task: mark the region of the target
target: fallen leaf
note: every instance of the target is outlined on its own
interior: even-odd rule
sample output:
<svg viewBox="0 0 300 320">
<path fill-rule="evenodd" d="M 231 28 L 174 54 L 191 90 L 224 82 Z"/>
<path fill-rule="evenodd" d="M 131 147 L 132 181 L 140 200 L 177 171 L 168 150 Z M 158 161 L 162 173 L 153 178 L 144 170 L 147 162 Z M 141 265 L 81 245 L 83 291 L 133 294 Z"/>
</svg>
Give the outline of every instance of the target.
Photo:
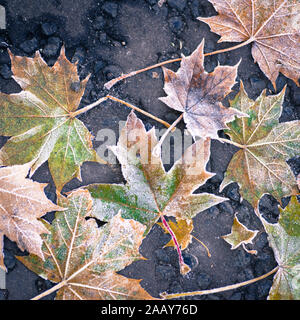
<svg viewBox="0 0 300 320">
<path fill-rule="evenodd" d="M 220 35 L 221 37 L 218 42 L 244 42 L 244 44 L 252 43 L 252 56 L 266 76 L 270 79 L 276 90 L 275 82 L 278 76 L 279 72 L 290 78 L 299 86 L 300 70 L 300 52 L 299 48 L 300 38 L 300 5 L 299 0 L 266 0 L 262 1 L 250 0 L 209 0 L 219 14 L 216 16 L 205 18 L 198 18 L 199 20 L 208 24 L 212 31 Z"/>
<path fill-rule="evenodd" d="M 250 230 L 245 226 L 238 220 L 237 215 L 235 215 L 231 231 L 231 233 L 223 236 L 222 237 L 225 241 L 231 245 L 231 249 L 233 250 L 237 248 L 238 248 L 241 244 L 248 253 L 250 251 L 243 246 L 246 244 L 252 243 L 253 240 L 256 236 L 258 232 L 257 230 L 254 231 Z M 256 251 L 255 250 L 251 250 L 250 253 L 254 253 L 255 255 Z"/>
<path fill-rule="evenodd" d="M 13 77 L 23 90 L 19 93 L 13 94 L 0 93 L 0 135 L 11 137 L 0 151 L 0 165 L 6 166 L 32 162 L 30 177 L 44 162 L 48 160 L 51 173 L 57 189 L 61 190 L 65 183 L 76 177 L 80 180 L 80 166 L 85 161 L 101 161 L 92 147 L 92 136 L 83 123 L 71 115 L 78 107 L 86 85 L 88 78 L 80 82 L 77 72 L 77 66 L 68 61 L 63 48 L 60 55 L 53 67 L 49 67 L 37 51 L 34 58 L 15 56 L 10 52 Z M 73 90 L 71 86 L 75 83 L 79 83 L 79 90 Z"/>
<path fill-rule="evenodd" d="M 287 234 L 293 236 L 299 236 L 300 238 L 300 206 L 296 196 L 292 196 L 290 201 L 287 207 L 283 209 L 279 206 L 280 215 L 279 222 L 281 226 L 283 226 Z"/>
<path fill-rule="evenodd" d="M 0 168 L 0 267 L 5 270 L 3 255 L 3 237 L 4 235 L 12 241 L 16 242 L 18 246 L 22 251 L 26 250 L 31 253 L 35 254 L 43 260 L 44 256 L 41 248 L 42 242 L 41 234 L 47 232 L 47 229 L 39 219 L 48 212 L 63 209 L 52 203 L 46 196 L 44 192 L 45 184 L 38 183 L 26 178 L 31 164 L 24 165 L 18 165 L 10 167 L 4 167 Z"/>
<path fill-rule="evenodd" d="M 248 118 L 237 119 L 228 125 L 229 129 L 224 132 L 230 136 L 232 141 L 241 145 L 242 149 L 235 153 L 229 164 L 222 183 L 221 182 L 220 190 L 232 182 L 237 182 L 240 187 L 240 192 L 243 198 L 247 200 L 256 210 L 260 199 L 264 194 L 270 194 L 280 202 L 282 197 L 288 196 L 299 193 L 295 177 L 286 161 L 291 158 L 299 154 L 300 148 L 300 121 L 296 120 L 292 121 L 279 123 L 279 119 L 282 111 L 282 105 L 284 98 L 285 88 L 279 94 L 267 96 L 265 91 L 254 101 L 248 97 L 241 82 L 240 91 L 231 103 L 232 106 L 248 114 Z"/>
<path fill-rule="evenodd" d="M 246 115 L 238 110 L 231 108 L 225 108 L 221 102 L 231 91 L 236 79 L 237 74 L 238 64 L 234 66 L 217 66 L 213 72 L 207 73 L 204 69 L 204 57 L 203 53 L 204 39 L 196 50 L 188 57 L 183 56 L 179 70 L 176 73 L 168 69 L 163 67 L 165 84 L 164 87 L 167 97 L 158 98 L 171 108 L 184 113 L 183 117 L 186 124 L 187 128 L 194 137 L 197 136 L 204 138 L 209 137 L 218 139 L 217 131 L 227 128 L 226 123 L 234 120 L 235 115 L 241 117 Z"/>
<path fill-rule="evenodd" d="M 300 204 L 297 202 L 296 197 L 292 197 L 292 200 L 289 204 L 280 214 L 279 222 L 275 224 L 271 224 L 261 218 L 268 236 L 269 243 L 274 252 L 274 255 L 279 267 L 277 272 L 274 277 L 273 284 L 269 293 L 268 299 L 273 300 L 300 300 L 300 238 L 299 223 L 297 228 L 292 227 L 287 224 L 287 216 L 291 224 L 295 224 L 294 218 L 297 214 L 299 217 L 300 208 Z"/>
<path fill-rule="evenodd" d="M 160 155 L 155 157 L 152 151 L 158 142 L 156 137 L 154 128 L 147 132 L 142 122 L 131 112 L 121 133 L 117 146 L 111 147 L 121 164 L 123 176 L 127 180 L 127 184 L 92 184 L 87 187 L 94 200 L 94 206 L 97 218 L 103 221 L 107 221 L 121 209 L 122 217 L 128 219 L 134 219 L 146 225 L 147 233 L 162 215 L 174 217 L 178 219 L 192 219 L 196 214 L 228 199 L 207 193 L 193 194 L 195 190 L 215 174 L 207 172 L 205 168 L 210 156 L 210 139 L 200 139 L 186 150 L 182 158 L 178 160 L 168 172 L 165 171 Z"/>
<path fill-rule="evenodd" d="M 176 222 L 169 220 L 168 223 L 170 227 L 175 235 L 179 245 L 180 245 L 181 250 L 182 250 L 186 249 L 191 242 L 192 240 L 191 232 L 193 231 L 193 221 L 190 219 L 176 219 Z M 164 246 L 167 247 L 175 247 L 175 245 L 173 239 L 172 239 Z M 156 223 L 166 232 L 164 233 L 168 233 L 168 231 L 162 223 Z"/>
<path fill-rule="evenodd" d="M 49 234 L 43 235 L 43 253 L 46 258 L 43 262 L 39 257 L 32 255 L 18 258 L 28 268 L 42 277 L 56 283 L 57 292 L 56 299 L 65 300 L 83 300 L 142 299 L 153 299 L 139 284 L 140 280 L 130 279 L 116 273 L 134 261 L 144 259 L 139 252 L 139 248 L 143 239 L 145 226 L 135 221 L 122 219 L 120 214 L 115 215 L 108 223 L 98 228 L 95 219 L 86 219 L 91 216 L 92 198 L 87 190 L 76 190 L 69 194 L 67 198 L 59 196 L 59 204 L 67 209 L 62 212 L 57 212 L 52 224 L 48 226 Z"/>
</svg>

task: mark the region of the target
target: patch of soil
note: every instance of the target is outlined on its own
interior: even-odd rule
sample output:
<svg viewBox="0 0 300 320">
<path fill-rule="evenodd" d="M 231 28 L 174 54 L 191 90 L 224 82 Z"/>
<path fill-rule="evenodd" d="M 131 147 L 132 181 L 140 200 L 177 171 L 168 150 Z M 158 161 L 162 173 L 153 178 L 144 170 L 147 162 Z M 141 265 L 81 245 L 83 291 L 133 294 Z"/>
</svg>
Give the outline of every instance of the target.
<svg viewBox="0 0 300 320">
<path fill-rule="evenodd" d="M 78 67 L 81 78 L 92 73 L 80 106 L 94 102 L 108 92 L 103 87 L 105 82 L 121 74 L 165 60 L 190 54 L 205 37 L 205 52 L 223 48 L 232 44 L 217 44 L 218 36 L 210 31 L 207 25 L 197 20 L 198 16 L 206 17 L 217 14 L 208 0 L 169 0 L 160 8 L 155 0 L 121 0 L 117 1 L 83 0 L 9 0 L 0 2 L 7 10 L 7 29 L 0 31 L 0 91 L 8 93 L 21 91 L 19 87 L 11 77 L 10 64 L 7 47 L 15 54 L 30 56 L 38 49 L 49 65 L 54 63 L 63 44 L 68 58 L 73 62 L 78 61 Z M 240 198 L 238 184 L 232 184 L 219 193 L 219 187 L 230 159 L 238 149 L 212 140 L 211 155 L 207 170 L 217 173 L 197 192 L 209 192 L 227 197 L 231 200 L 218 205 L 197 215 L 194 219 L 194 235 L 206 244 L 212 254 L 209 258 L 205 248 L 195 239 L 184 252 L 185 261 L 191 266 L 192 271 L 186 276 L 180 275 L 177 254 L 174 249 L 163 246 L 171 239 L 158 225 L 153 228 L 141 246 L 141 253 L 149 260 L 137 261 L 120 272 L 125 276 L 142 279 L 141 285 L 156 298 L 162 292 L 182 292 L 219 287 L 247 280 L 272 270 L 276 263 L 262 226 L 250 205 Z M 164 95 L 162 69 L 155 69 L 121 82 L 110 90 L 111 94 L 132 103 L 172 124 L 179 114 L 156 99 Z M 14 243 L 5 238 L 5 262 L 8 268 L 6 292 L 0 295 L 0 299 L 29 299 L 52 286 L 51 282 L 43 280 L 20 264 L 14 256 L 23 254 Z M 242 59 L 238 72 L 238 80 L 243 80 L 246 90 L 251 98 L 256 98 L 264 88 L 272 89 L 271 84 L 254 62 L 248 46 L 234 51 L 205 58 L 205 69 L 210 72 L 219 64 L 235 65 Z M 119 121 L 125 121 L 130 111 L 127 107 L 108 101 L 79 117 L 96 138 L 99 130 L 105 128 L 114 129 L 117 138 L 119 134 Z M 92 183 L 119 183 L 124 181 L 118 164 L 112 167 L 89 162 L 82 165 L 82 182 L 74 179 L 64 187 L 64 192 Z M 259 229 L 252 248 L 258 250 L 257 256 L 247 253 L 242 249 L 233 250 L 220 236 L 230 232 L 235 212 L 241 222 L 251 229 Z M 200 299 L 265 300 L 272 283 L 272 276 L 266 279 L 239 289 L 211 295 L 190 297 L 185 299 Z M 277 89 L 281 90 L 287 83 L 287 91 L 281 121 L 300 119 L 300 91 L 292 81 L 280 75 L 277 80 Z M 55 189 L 46 163 L 37 170 L 33 177 L 36 181 L 49 183 L 45 193 L 53 202 L 56 198 Z M 260 207 L 267 221 L 275 222 L 278 217 L 278 203 L 271 196 L 263 196 Z M 163 125 L 138 113 L 148 129 L 153 126 L 163 130 Z M 297 157 L 289 161 L 295 174 L 300 173 L 300 162 Z M 239 90 L 238 82 L 229 97 L 233 97 Z M 167 67 L 177 71 L 179 64 L 175 63 Z M 0 147 L 8 138 L 0 137 Z M 43 299 L 53 299 L 56 294 L 51 294 Z M 101 143 L 95 139 L 94 145 L 97 149 Z M 178 128 L 185 128 L 182 122 Z"/>
</svg>

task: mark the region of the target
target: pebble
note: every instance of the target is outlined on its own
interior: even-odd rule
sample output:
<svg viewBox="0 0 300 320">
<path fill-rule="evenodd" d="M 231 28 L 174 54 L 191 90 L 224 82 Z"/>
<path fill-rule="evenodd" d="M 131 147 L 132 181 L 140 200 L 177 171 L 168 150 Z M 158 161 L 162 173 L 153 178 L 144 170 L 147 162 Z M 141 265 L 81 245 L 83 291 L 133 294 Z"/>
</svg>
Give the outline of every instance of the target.
<svg viewBox="0 0 300 320">
<path fill-rule="evenodd" d="M 3 300 L 7 300 L 8 298 L 8 290 L 6 289 L 0 289 L 0 301 Z"/>
<path fill-rule="evenodd" d="M 39 293 L 43 292 L 49 289 L 53 286 L 51 282 L 49 280 L 45 280 L 41 278 L 39 278 L 35 281 L 35 285 L 38 292 Z"/>
<path fill-rule="evenodd" d="M 117 3 L 108 1 L 109 2 L 105 2 L 102 7 L 104 13 L 113 18 L 116 18 L 118 13 L 118 5 Z"/>
<path fill-rule="evenodd" d="M 249 267 L 244 269 L 239 272 L 238 271 L 237 278 L 237 282 L 241 282 L 249 280 L 254 278 L 254 274 L 253 273 L 252 268 Z"/>
<path fill-rule="evenodd" d="M 57 25 L 55 23 L 51 22 L 46 22 L 41 25 L 41 28 L 44 35 L 49 36 L 53 35 L 57 30 Z"/>
<path fill-rule="evenodd" d="M 259 250 L 263 249 L 264 247 L 268 245 L 268 242 L 267 235 L 265 232 L 256 237 L 254 241 L 255 241 L 255 247 Z"/>
<path fill-rule="evenodd" d="M 179 11 L 183 11 L 185 9 L 187 1 L 185 0 L 168 0 L 168 2 L 167 2 L 170 7 Z"/>
<path fill-rule="evenodd" d="M 257 283 L 257 294 L 260 299 L 266 299 L 269 293 L 270 289 L 272 285 L 272 280 L 265 279 L 258 282 Z"/>
<path fill-rule="evenodd" d="M 8 271 L 9 271 L 13 270 L 16 264 L 16 260 L 13 254 L 12 255 L 10 251 L 4 249 L 4 263 Z"/>
<path fill-rule="evenodd" d="M 72 62 L 75 63 L 77 61 L 79 65 L 83 64 L 83 63 L 85 59 L 85 55 L 86 53 L 84 48 L 82 47 L 77 47 L 72 58 Z"/>
<path fill-rule="evenodd" d="M 190 268 L 191 270 L 195 268 L 198 264 L 198 259 L 193 255 L 187 252 L 182 252 L 182 256 L 185 264 L 187 264 Z"/>
<path fill-rule="evenodd" d="M 106 21 L 104 17 L 100 15 L 98 16 L 97 16 L 93 22 L 93 29 L 97 30 L 101 30 L 105 27 L 106 23 Z"/>
<path fill-rule="evenodd" d="M 296 105 L 300 105 L 300 93 L 299 88 L 295 88 L 297 89 L 294 89 L 293 96 L 293 100 L 295 104 Z"/>
<path fill-rule="evenodd" d="M 47 57 L 52 57 L 57 55 L 60 48 L 60 46 L 56 44 L 54 44 L 48 43 L 43 49 L 42 51 L 44 56 L 45 55 Z"/>
<path fill-rule="evenodd" d="M 179 16 L 175 16 L 170 18 L 169 18 L 168 22 L 169 28 L 170 26 L 171 31 L 177 34 L 183 31 L 185 25 L 183 19 Z"/>
<path fill-rule="evenodd" d="M 251 255 L 243 250 L 244 249 L 236 249 L 235 257 L 233 261 L 233 264 L 234 266 L 242 268 L 248 266 L 250 264 L 251 260 Z"/>
<path fill-rule="evenodd" d="M 5 80 L 6 78 L 6 80 L 11 78 L 12 74 L 11 69 L 7 64 L 4 64 L 0 66 L 0 74 Z"/>
<path fill-rule="evenodd" d="M 107 42 L 107 34 L 105 32 L 101 32 L 98 37 L 98 38 L 101 44 L 102 43 L 103 44 Z"/>
<path fill-rule="evenodd" d="M 34 37 L 34 38 L 25 41 L 20 44 L 19 48 L 25 52 L 25 53 L 30 54 L 34 52 L 38 49 L 39 44 L 37 38 Z"/>
<path fill-rule="evenodd" d="M 180 283 L 178 282 L 172 282 L 170 286 L 169 287 L 168 292 L 171 293 L 180 293 L 184 291 L 184 290 Z"/>
<path fill-rule="evenodd" d="M 122 70 L 119 66 L 115 65 L 107 65 L 103 70 L 103 72 L 105 76 L 107 81 L 111 80 L 112 79 L 121 75 L 122 74 Z"/>
<path fill-rule="evenodd" d="M 148 4 L 152 6 L 157 4 L 158 0 L 146 0 Z"/>
<path fill-rule="evenodd" d="M 154 254 L 157 261 L 162 264 L 170 264 L 171 262 L 170 258 L 164 249 L 158 249 L 154 251 Z"/>
<path fill-rule="evenodd" d="M 199 0 L 194 0 L 190 2 L 190 10 L 193 17 L 195 19 L 200 16 L 199 5 Z"/>
<path fill-rule="evenodd" d="M 0 49 L 0 64 L 6 64 L 10 63 L 10 58 L 8 53 L 6 49 Z"/>
<path fill-rule="evenodd" d="M 262 79 L 257 75 L 252 75 L 249 79 L 250 83 L 252 87 L 255 91 L 256 94 L 260 94 L 263 89 L 265 89 L 266 85 L 265 81 Z"/>
<path fill-rule="evenodd" d="M 156 267 L 156 273 L 158 277 L 158 281 L 167 281 L 169 282 L 176 278 L 176 273 L 173 266 L 165 265 L 159 265 L 157 266 Z"/>
<path fill-rule="evenodd" d="M 233 293 L 230 297 L 229 300 L 242 300 L 243 297 L 241 292 L 237 292 Z"/>
<path fill-rule="evenodd" d="M 198 275 L 197 273 L 196 280 L 200 290 L 204 290 L 208 288 L 211 283 L 211 279 L 209 275 L 205 273 L 199 273 Z"/>
<path fill-rule="evenodd" d="M 97 73 L 105 67 L 105 62 L 102 60 L 97 60 L 98 61 L 95 61 L 94 67 L 94 71 L 95 75 Z"/>
<path fill-rule="evenodd" d="M 225 193 L 226 197 L 227 197 L 232 200 L 237 202 L 241 202 L 240 201 L 239 187 L 237 183 L 232 183 L 227 186 L 229 187 L 226 187 L 226 191 Z"/>
</svg>

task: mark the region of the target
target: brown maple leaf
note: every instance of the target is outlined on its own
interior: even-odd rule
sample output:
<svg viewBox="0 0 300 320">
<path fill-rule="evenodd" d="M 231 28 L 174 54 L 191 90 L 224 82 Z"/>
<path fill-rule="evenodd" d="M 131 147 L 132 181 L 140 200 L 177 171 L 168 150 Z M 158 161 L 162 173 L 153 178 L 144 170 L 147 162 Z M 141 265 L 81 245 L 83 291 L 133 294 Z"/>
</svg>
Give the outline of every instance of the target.
<svg viewBox="0 0 300 320">
<path fill-rule="evenodd" d="M 217 131 L 227 128 L 226 123 L 234 120 L 234 116 L 248 116 L 243 113 L 233 108 L 225 108 L 221 102 L 231 91 L 237 75 L 238 64 L 234 66 L 217 66 L 213 72 L 207 73 L 204 69 L 204 57 L 203 53 L 204 43 L 204 39 L 196 50 L 188 57 L 182 57 L 181 66 L 176 73 L 168 69 L 163 67 L 165 83 L 164 90 L 168 96 L 159 99 L 171 108 L 184 113 L 184 120 L 188 129 L 193 136 L 198 136 L 204 138 L 208 137 L 218 139 Z"/>
<path fill-rule="evenodd" d="M 3 235 L 7 236 L 11 241 L 15 241 L 22 251 L 26 250 L 31 253 L 35 254 L 43 259 L 44 257 L 41 249 L 42 241 L 40 234 L 48 231 L 43 224 L 38 219 L 48 212 L 56 210 L 62 210 L 62 208 L 52 203 L 46 196 L 43 191 L 46 184 L 38 183 L 26 178 L 32 163 L 28 164 L 0 168 L 0 267 L 5 270 L 3 255 Z"/>
<path fill-rule="evenodd" d="M 207 18 L 198 18 L 199 20 L 208 24 L 213 32 L 222 35 L 218 42 L 230 41 L 228 42 L 243 42 L 242 46 L 252 43 L 252 54 L 254 59 L 265 74 L 271 81 L 276 90 L 275 82 L 279 72 L 292 79 L 299 87 L 300 67 L 300 52 L 299 48 L 300 38 L 300 4 L 299 0 L 262 0 L 258 1 L 252 0 L 208 0 L 212 3 L 219 15 Z"/>
</svg>

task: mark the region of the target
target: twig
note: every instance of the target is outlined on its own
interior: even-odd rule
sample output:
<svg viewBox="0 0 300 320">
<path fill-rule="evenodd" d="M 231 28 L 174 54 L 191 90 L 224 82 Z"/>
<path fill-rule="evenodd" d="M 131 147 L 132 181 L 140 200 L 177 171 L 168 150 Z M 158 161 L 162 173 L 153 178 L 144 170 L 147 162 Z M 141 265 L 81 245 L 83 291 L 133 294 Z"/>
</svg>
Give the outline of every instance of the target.
<svg viewBox="0 0 300 320">
<path fill-rule="evenodd" d="M 206 290 L 182 293 L 178 293 L 172 294 L 162 293 L 161 296 L 164 299 L 171 299 L 188 296 L 203 295 L 212 294 L 216 293 L 230 290 L 234 289 L 251 284 L 258 281 L 268 277 L 269 276 L 276 272 L 279 268 L 279 266 L 278 266 L 266 274 L 265 274 L 256 278 L 246 281 L 232 285 L 225 286 L 223 287 Z"/>
<path fill-rule="evenodd" d="M 208 256 L 210 259 L 211 256 L 210 252 L 206 245 L 196 237 L 195 236 L 191 234 L 191 236 L 201 244 L 206 250 Z"/>
</svg>

